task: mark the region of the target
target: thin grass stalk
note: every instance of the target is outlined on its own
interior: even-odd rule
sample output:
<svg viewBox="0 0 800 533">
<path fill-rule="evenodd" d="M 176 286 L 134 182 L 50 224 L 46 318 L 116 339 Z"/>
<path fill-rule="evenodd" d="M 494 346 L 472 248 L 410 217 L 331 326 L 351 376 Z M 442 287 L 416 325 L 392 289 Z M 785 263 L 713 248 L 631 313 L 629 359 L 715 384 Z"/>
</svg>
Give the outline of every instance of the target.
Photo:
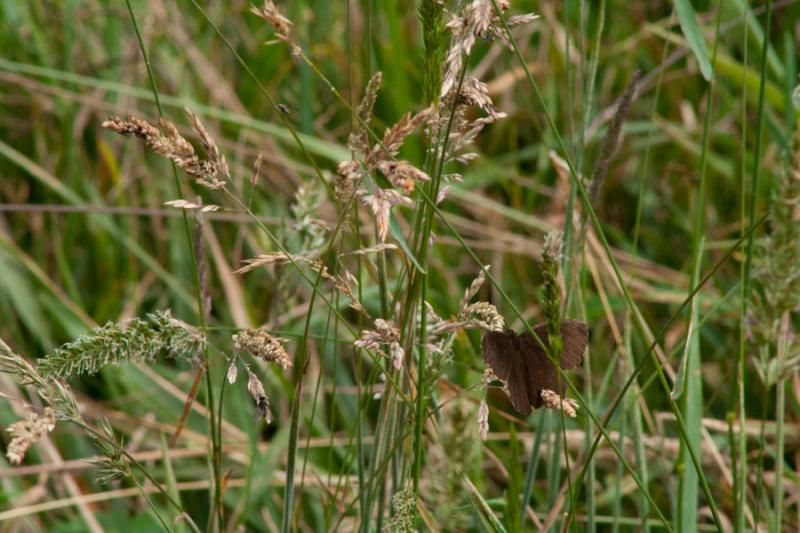
<svg viewBox="0 0 800 533">
<path fill-rule="evenodd" d="M 264 86 L 259 78 L 244 60 L 233 45 L 232 46 L 217 24 L 215 24 L 208 14 L 196 0 L 189 0 L 214 31 L 245 72 L 255 83 L 260 93 L 265 96 L 281 121 L 283 126 L 287 129 L 306 160 L 312 167 L 316 176 L 331 197 L 333 197 L 333 192 L 330 184 L 325 178 L 315 159 L 308 150 L 293 125 L 282 111 L 278 103 Z M 340 99 L 344 100 L 327 79 L 323 78 L 329 89 L 335 92 Z M 303 58 L 317 75 L 321 75 L 303 53 Z"/>
<path fill-rule="evenodd" d="M 217 526 L 220 531 L 225 530 L 224 515 L 222 508 L 221 475 L 221 447 L 217 436 L 215 416 L 215 405 L 209 365 L 209 357 L 206 343 L 203 343 L 203 360 L 207 369 L 205 382 L 209 413 L 209 429 L 211 437 L 212 454 L 208 461 L 212 464 L 214 487 L 213 498 L 209 520 L 213 520 L 215 513 L 217 518 Z M 206 337 L 206 325 L 202 290 L 200 280 L 200 274 L 187 212 L 182 210 L 182 219 L 192 265 L 194 288 L 201 334 Z M 126 0 L 126 5 L 129 16 L 147 72 L 155 103 L 160 117 L 165 118 L 154 73 L 130 0 Z M 179 199 L 183 197 L 182 187 L 176 165 L 171 161 L 173 180 Z"/>
<path fill-rule="evenodd" d="M 612 514 L 613 518 L 612 529 L 612 533 L 618 533 L 622 514 L 622 504 L 621 481 L 624 474 L 622 465 L 618 463 L 615 470 L 614 491 L 614 499 L 612 507 Z M 619 436 L 620 441 L 618 445 L 623 452 L 625 451 L 625 439 L 627 431 L 627 417 L 623 416 L 620 421 Z"/>
<path fill-rule="evenodd" d="M 606 0 L 601 0 L 598 6 L 599 15 L 596 27 L 596 33 L 583 95 L 584 105 L 578 140 L 576 159 L 577 166 L 581 169 L 581 162 L 584 152 L 585 132 L 592 115 L 595 85 L 601 48 L 602 37 L 605 25 Z M 594 458 L 590 458 L 588 468 L 588 484 L 589 490 L 586 491 L 586 504 L 587 530 L 593 532 L 596 528 L 595 522 L 596 508 L 594 491 L 596 472 Z M 594 405 L 590 378 L 585 383 L 584 392 L 590 407 Z M 586 321 L 585 300 L 579 299 L 582 304 L 578 306 L 579 314 L 579 319 Z M 591 376 L 590 354 L 587 350 L 583 365 L 589 370 L 586 375 Z M 591 423 L 587 418 L 586 423 L 586 432 L 587 445 L 590 445 Z M 574 207 L 576 192 L 575 187 L 570 187 L 570 204 Z M 566 214 L 567 220 L 572 221 L 572 209 L 568 209 Z M 581 25 L 585 24 L 584 9 L 581 9 Z M 565 285 L 570 288 L 569 277 L 565 275 Z M 568 288 L 568 303 L 571 292 Z M 620 434 L 624 440 L 624 430 Z M 581 2 L 581 6 L 585 6 L 585 2 Z M 583 53 L 580 60 L 583 61 Z M 618 465 L 620 472 L 622 467 Z M 565 250 L 570 250 L 569 246 Z M 581 35 L 585 34 L 582 30 Z"/>
<path fill-rule="evenodd" d="M 628 411 L 632 422 L 632 439 L 634 443 L 637 471 L 645 487 L 648 487 L 649 481 L 649 473 L 643 435 L 644 434 L 641 409 L 636 399 L 641 395 L 636 385 L 627 396 L 627 400 L 629 407 Z M 639 497 L 638 511 L 640 518 L 640 525 L 642 533 L 649 533 L 650 526 L 648 518 L 650 505 L 648 499 L 644 497 Z M 631 372 L 635 365 L 630 332 L 626 335 L 625 366 Z"/>
<path fill-rule="evenodd" d="M 85 424 L 79 424 L 83 430 L 94 438 L 104 442 L 118 451 L 132 465 L 143 474 L 145 478 L 153 484 L 171 506 L 185 517 L 187 525 L 196 533 L 200 533 L 200 529 L 191 517 L 185 512 L 181 506 L 158 481 L 145 466 L 126 450 L 113 440 L 108 438 L 106 435 Z M 132 479 L 144 496 L 145 492 L 132 475 Z"/>
<path fill-rule="evenodd" d="M 491 1 L 510 40 L 513 49 L 526 75 L 527 80 L 533 89 L 541 105 L 546 119 L 560 148 L 564 154 L 570 171 L 570 177 L 578 187 L 582 202 L 591 219 L 617 279 L 620 284 L 626 304 L 635 311 L 634 315 L 638 326 L 643 332 L 646 328 L 644 319 L 633 301 L 630 291 L 622 276 L 620 269 L 613 255 L 596 213 L 592 207 L 588 193 L 578 177 L 573 163 L 555 124 L 548 110 L 543 96 L 537 84 L 531 75 L 526 63 L 522 57 L 502 14 L 498 8 L 496 0 Z M 696 451 L 690 445 L 688 449 L 694 467 L 698 474 L 715 523 L 721 528 L 723 527 L 708 481 L 703 473 Z M 670 397 L 670 408 L 675 415 L 681 439 L 687 440 L 685 423 L 676 403 Z M 663 389 L 668 395 L 670 389 L 664 373 L 654 352 L 649 352 Z"/>
<path fill-rule="evenodd" d="M 641 394 L 635 386 L 629 395 L 628 402 L 632 420 L 633 439 L 635 444 L 638 472 L 646 487 L 648 483 L 648 471 L 642 436 L 643 432 L 640 407 L 636 399 Z M 647 135 L 646 147 L 637 174 L 637 197 L 636 210 L 632 241 L 632 255 L 637 256 L 641 229 L 642 210 L 644 202 L 645 180 L 649 164 L 652 144 L 653 129 Z M 630 374 L 636 365 L 633 355 L 631 314 L 630 310 L 626 309 L 624 325 L 625 353 L 625 367 Z M 655 91 L 650 115 L 651 119 L 656 115 L 661 92 L 664 69 L 660 69 L 655 82 Z M 640 498 L 638 509 L 643 533 L 649 533 L 649 522 L 647 518 L 649 511 L 649 505 L 646 498 Z M 668 54 L 669 42 L 666 42 L 659 65 L 664 64 Z M 674 10 L 671 18 L 674 18 Z"/>
<path fill-rule="evenodd" d="M 395 438 L 392 447 L 386 455 L 387 456 L 367 481 L 367 485 L 364 490 L 374 490 L 373 486 L 378 479 L 385 479 L 385 473 L 390 465 L 392 457 L 395 451 L 401 448 L 407 437 L 411 435 L 409 430 L 401 434 L 399 438 Z M 352 511 L 354 507 L 359 501 L 360 497 L 356 496 L 349 504 L 345 506 L 338 520 L 330 529 L 330 532 L 339 531 L 342 522 L 347 515 Z"/>
<path fill-rule="evenodd" d="M 547 481 L 547 507 L 551 509 L 554 504 L 560 487 L 560 459 L 562 442 L 558 430 L 549 432 L 548 439 L 548 447 L 550 451 L 548 460 Z M 558 531 L 554 527 L 553 530 Z"/>
<path fill-rule="evenodd" d="M 689 425 L 687 429 L 691 442 L 681 443 L 680 456 L 684 457 L 691 447 L 698 450 L 701 445 L 702 403 L 702 378 L 700 374 L 701 358 L 698 324 L 698 301 L 696 296 L 691 302 L 685 356 L 686 360 L 686 387 L 683 394 L 686 419 Z M 700 276 L 704 243 L 704 216 L 707 167 L 713 109 L 715 82 L 713 78 L 707 83 L 706 111 L 702 135 L 702 145 L 700 157 L 700 174 L 695 203 L 695 217 L 692 235 L 692 243 L 693 268 L 689 284 L 696 285 Z M 678 513 L 681 530 L 693 527 L 697 522 L 698 495 L 697 474 L 694 470 L 684 469 L 679 481 L 679 498 Z M 717 5 L 717 11 L 714 44 L 712 54 L 712 65 L 716 62 L 718 47 L 721 17 L 724 0 Z M 675 383 L 675 391 L 680 390 L 682 383 Z"/>
<path fill-rule="evenodd" d="M 784 496 L 784 488 L 783 481 L 785 448 L 784 435 L 785 411 L 785 392 L 786 386 L 784 377 L 782 376 L 777 380 L 775 393 L 776 395 L 776 431 L 775 435 L 776 443 L 775 470 L 775 477 L 773 501 L 774 501 L 773 525 L 772 530 L 776 532 L 781 531 Z"/>
<path fill-rule="evenodd" d="M 415 494 L 418 498 L 423 452 L 424 446 L 422 433 L 425 403 L 427 372 L 427 351 L 425 344 L 427 309 L 426 303 L 428 278 L 427 274 L 416 272 L 414 278 L 409 279 L 414 294 L 416 294 L 416 287 L 419 286 L 419 301 L 421 303 L 419 326 L 422 342 L 418 349 L 417 386 L 414 446 L 413 486 Z M 458 105 L 457 97 L 450 112 L 440 146 L 437 146 L 437 152 L 441 154 L 437 162 L 436 170 L 431 180 L 430 197 L 435 198 L 438 194 L 444 167 L 447 146 Z M 431 208 L 425 210 L 422 223 L 423 229 L 417 254 L 420 258 L 423 267 L 427 272 L 430 247 L 429 243 L 435 214 Z M 466 73 L 469 60 L 469 55 L 463 64 L 456 89 L 456 95 L 460 93 Z"/>
<path fill-rule="evenodd" d="M 309 421 L 309 427 L 313 428 L 317 410 L 317 404 L 321 387 L 323 372 L 325 368 L 325 359 L 324 354 L 328 344 L 328 336 L 330 332 L 330 327 L 333 314 L 328 308 L 324 333 L 319 352 L 319 372 L 314 391 L 312 402 L 312 409 Z M 307 436 L 305 449 L 303 455 L 303 462 L 301 470 L 301 476 L 299 492 L 302 496 L 309 454 L 311 448 L 310 443 L 312 431 L 309 431 Z M 362 466 L 359 462 L 359 472 Z M 298 506 L 302 502 L 298 499 Z"/>
<path fill-rule="evenodd" d="M 735 410 L 738 414 L 739 430 L 736 437 L 734 479 L 734 501 L 735 507 L 734 532 L 739 533 L 745 532 L 745 519 L 747 476 L 747 444 L 745 430 L 746 416 L 745 393 L 745 374 L 747 334 L 746 327 L 746 319 L 749 300 L 750 252 L 748 252 L 744 262 L 740 263 L 740 279 L 739 342 L 737 358 L 736 380 L 737 404 Z M 747 158 L 746 149 L 748 128 L 741 128 L 742 145 L 740 167 L 741 176 L 740 189 L 740 233 L 744 233 L 747 227 L 748 198 L 747 193 Z M 741 102 L 741 124 L 747 124 L 747 86 L 745 82 L 748 63 L 749 40 L 745 39 L 743 45 L 743 62 L 742 80 L 743 94 Z M 746 28 L 749 9 L 742 9 L 742 25 Z M 752 251 L 752 245 L 748 240 L 748 250 Z"/>
<path fill-rule="evenodd" d="M 291 420 L 287 468 L 287 476 L 281 529 L 282 533 L 287 533 L 291 527 L 291 517 L 293 513 L 294 468 L 298 438 L 299 424 L 299 405 L 302 393 L 302 376 L 307 365 L 307 343 L 309 335 L 310 319 L 315 299 L 318 295 L 338 317 L 342 318 L 342 323 L 355 337 L 355 333 L 339 312 L 319 290 L 319 285 L 322 278 L 322 270 L 319 270 L 313 284 L 289 253 L 291 263 L 305 280 L 312 285 L 312 295 L 302 337 L 299 344 L 299 351 L 294 367 L 293 377 L 296 381 L 295 392 L 292 402 L 292 416 Z M 248 214 L 277 246 L 281 251 L 288 254 L 280 241 L 275 238 L 271 231 L 259 221 L 236 196 L 227 189 L 223 189 L 237 206 Z M 328 256 L 334 248 L 337 236 L 344 221 L 344 217 L 340 217 L 331 235 L 329 243 L 323 257 Z M 354 200 L 354 193 L 348 200 L 344 210 L 346 211 Z"/>
<path fill-rule="evenodd" d="M 540 412 L 535 434 L 534 442 L 533 442 L 525 476 L 521 506 L 521 514 L 519 522 L 524 526 L 525 522 L 526 509 L 529 505 L 536 473 L 538 465 L 542 439 L 543 435 L 549 434 L 549 410 L 544 409 Z"/>
<path fill-rule="evenodd" d="M 335 342 L 333 346 L 331 375 L 333 376 L 332 385 L 330 407 L 328 415 L 331 429 L 329 433 L 330 437 L 328 445 L 328 464 L 334 464 L 334 445 L 336 404 L 338 366 L 340 354 L 340 342 Z M 339 324 L 339 320 L 338 316 L 334 316 L 334 331 L 338 339 Z M 329 527 L 329 508 L 326 506 L 325 525 Z M 330 485 L 333 469 L 328 469 L 327 484 Z M 339 295 L 337 294 L 335 298 L 335 304 L 338 308 L 339 302 Z M 363 481 L 359 480 L 360 484 Z"/>
<path fill-rule="evenodd" d="M 308 337 L 315 300 L 314 296 L 310 299 L 304 326 L 304 332 L 299 344 L 299 349 L 293 367 L 293 374 L 292 379 L 296 385 L 291 404 L 291 416 L 286 475 L 286 484 L 284 490 L 284 502 L 281 523 L 281 533 L 287 533 L 291 532 L 292 517 L 294 513 L 294 474 L 296 459 L 297 444 L 299 437 L 299 419 L 300 405 L 302 400 L 303 378 L 309 362 L 308 343 Z M 322 278 L 322 270 L 320 269 L 317 274 L 313 287 L 313 294 L 317 294 Z"/>
<path fill-rule="evenodd" d="M 767 62 L 769 46 L 769 36 L 771 24 L 772 0 L 766 0 L 766 18 L 762 44 L 758 104 L 756 120 L 756 135 L 753 156 L 753 167 L 749 194 L 748 219 L 752 228 L 758 201 L 758 184 L 760 176 L 760 168 L 763 137 L 763 126 Z M 740 349 L 743 353 L 746 332 L 744 328 L 750 294 L 754 238 L 754 233 L 750 232 L 747 242 L 743 277 L 741 319 L 742 324 Z M 755 524 L 759 521 L 760 498 L 757 498 L 754 516 Z M 760 477 L 763 469 L 763 445 L 759 457 L 758 473 Z M 744 364 L 742 352 L 739 357 L 742 363 L 741 369 L 740 386 L 743 390 Z M 743 507 L 746 494 L 745 487 L 740 487 L 740 494 L 743 499 L 740 503 Z M 744 397 L 740 398 L 741 417 L 744 417 Z M 740 481 L 746 486 L 746 470 Z M 744 424 L 740 430 L 744 433 Z M 744 513 L 742 508 L 737 512 Z M 739 439 L 744 441 L 744 435 Z M 743 454 L 740 450 L 740 459 Z"/>
<path fill-rule="evenodd" d="M 701 356 L 699 342 L 698 319 L 698 298 L 695 297 L 690 305 L 689 331 L 686 344 L 686 386 L 683 392 L 683 406 L 687 423 L 687 433 L 689 440 L 681 443 L 679 464 L 684 465 L 679 480 L 678 506 L 677 507 L 679 531 L 686 531 L 696 526 L 698 522 L 697 514 L 698 498 L 698 477 L 697 472 L 685 466 L 685 460 L 690 448 L 699 449 L 701 445 L 702 403 L 702 384 L 700 372 Z M 695 256 L 695 260 L 691 277 L 693 284 L 699 276 L 702 260 L 702 250 L 704 241 L 701 236 Z"/>
<path fill-rule="evenodd" d="M 593 456 L 588 462 L 586 500 L 587 531 L 593 532 L 596 528 L 595 522 L 596 506 L 594 491 L 596 484 L 596 470 Z M 595 403 L 591 376 L 593 376 L 591 362 L 591 348 L 587 347 L 584 357 L 583 365 L 586 370 L 587 379 L 584 380 L 584 394 L 590 409 L 595 409 Z M 582 296 L 583 290 L 581 289 L 578 295 L 578 318 L 585 322 L 587 321 L 586 300 Z M 590 443 L 591 428 L 591 421 L 587 418 L 585 421 L 585 438 L 587 447 Z M 620 448 L 624 453 L 624 431 L 620 429 L 620 434 L 623 441 Z M 571 515 L 577 511 L 574 506 L 570 511 Z"/>
</svg>

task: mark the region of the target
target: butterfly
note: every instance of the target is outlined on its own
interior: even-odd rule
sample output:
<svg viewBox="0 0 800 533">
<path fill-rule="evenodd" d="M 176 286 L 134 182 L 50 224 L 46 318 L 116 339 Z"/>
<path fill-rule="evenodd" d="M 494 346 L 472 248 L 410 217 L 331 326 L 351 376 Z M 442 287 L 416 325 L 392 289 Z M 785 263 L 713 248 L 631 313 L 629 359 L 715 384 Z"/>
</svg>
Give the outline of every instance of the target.
<svg viewBox="0 0 800 533">
<path fill-rule="evenodd" d="M 483 338 L 481 344 L 483 357 L 496 376 L 506 383 L 512 405 L 520 414 L 529 415 L 532 407 L 537 408 L 542 405 L 541 391 L 547 388 L 563 396 L 566 386 L 562 378 L 560 388 L 557 370 L 540 344 L 529 332 L 518 334 L 510 330 L 503 332 L 487 332 Z M 559 363 L 562 369 L 567 370 L 575 368 L 581 361 L 588 342 L 588 329 L 586 323 L 576 320 L 565 320 L 561 323 L 560 330 L 563 345 Z M 540 324 L 532 328 L 547 349 L 549 349 L 547 324 Z"/>
</svg>

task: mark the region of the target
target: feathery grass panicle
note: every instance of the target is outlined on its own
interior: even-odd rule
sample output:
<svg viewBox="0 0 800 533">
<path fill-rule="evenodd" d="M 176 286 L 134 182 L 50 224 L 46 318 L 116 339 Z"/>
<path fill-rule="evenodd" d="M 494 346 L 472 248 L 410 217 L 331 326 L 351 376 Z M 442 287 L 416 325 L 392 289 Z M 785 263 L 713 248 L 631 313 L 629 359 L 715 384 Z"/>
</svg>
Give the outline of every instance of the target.
<svg viewBox="0 0 800 533">
<path fill-rule="evenodd" d="M 12 465 L 17 465 L 21 464 L 29 448 L 43 437 L 54 429 L 55 425 L 55 411 L 50 407 L 46 407 L 43 413 L 31 413 L 23 420 L 11 424 L 7 429 L 11 435 L 12 439 L 7 448 L 6 456 Z"/>
<path fill-rule="evenodd" d="M 56 418 L 73 421 L 80 420 L 79 410 L 74 396 L 67 385 L 58 379 L 46 378 L 41 375 L 36 367 L 10 349 L 10 347 L 0 338 L 0 371 L 16 376 L 20 381 L 21 385 L 32 387 L 36 392 L 47 404 L 55 409 Z"/>
<path fill-rule="evenodd" d="M 434 107 L 428 107 L 413 115 L 409 112 L 403 115 L 397 123 L 386 129 L 381 143 L 376 143 L 366 159 L 368 168 L 373 168 L 382 161 L 388 160 L 397 156 L 405 140 L 415 131 L 426 124 L 429 119 L 434 115 Z"/>
<path fill-rule="evenodd" d="M 424 172 L 418 169 L 407 161 L 402 160 L 394 161 L 385 160 L 380 162 L 377 166 L 378 170 L 397 188 L 403 190 L 406 194 L 410 194 L 414 189 L 417 182 L 422 181 L 430 181 L 430 177 Z"/>
<path fill-rule="evenodd" d="M 511 46 L 506 34 L 500 23 L 500 14 L 496 12 L 491 0 L 473 0 L 467 4 L 459 15 L 452 14 L 446 26 L 452 34 L 450 47 L 445 61 L 446 70 L 439 95 L 443 98 L 457 85 L 457 80 L 463 64 L 464 58 L 470 53 L 477 37 L 487 40 L 499 39 L 507 45 Z M 536 19 L 537 15 L 529 14 L 510 17 L 506 21 L 507 25 L 514 26 L 528 23 Z M 510 6 L 509 0 L 498 0 L 497 5 L 501 12 L 508 10 Z"/>
<path fill-rule="evenodd" d="M 400 331 L 391 321 L 378 318 L 374 322 L 375 329 L 362 331 L 360 338 L 354 341 L 354 346 L 372 351 L 390 359 L 395 369 L 399 370 L 402 366 L 405 354 L 404 350 L 399 342 L 400 338 Z M 383 351 L 382 346 L 386 344 L 389 348 L 389 354 Z"/>
<path fill-rule="evenodd" d="M 100 418 L 98 422 L 98 429 L 103 438 L 99 438 L 94 436 L 92 440 L 101 452 L 101 456 L 92 462 L 98 466 L 101 474 L 97 481 L 100 485 L 106 485 L 118 480 L 129 478 L 132 474 L 130 461 L 123 451 L 125 447 L 124 443 L 121 438 L 115 434 L 111 425 L 106 418 Z"/>
<path fill-rule="evenodd" d="M 290 207 L 294 223 L 291 228 L 297 233 L 299 240 L 299 252 L 305 255 L 318 255 L 326 241 L 326 236 L 331 230 L 330 226 L 318 218 L 320 209 L 325 199 L 325 190 L 315 182 L 310 182 L 299 186 L 295 194 L 295 200 Z"/>
<path fill-rule="evenodd" d="M 443 319 L 434 312 L 431 306 L 429 306 L 432 323 L 430 331 L 434 337 L 444 335 L 462 329 L 470 329 L 475 328 L 487 331 L 503 331 L 506 323 L 495 306 L 486 302 L 469 303 L 471 299 L 476 295 L 485 282 L 486 278 L 486 271 L 490 266 L 485 266 L 466 290 L 459 303 L 459 312 L 456 319 L 448 320 Z"/>
<path fill-rule="evenodd" d="M 365 93 L 357 109 L 357 115 L 359 119 L 355 125 L 353 130 L 348 139 L 348 146 L 354 154 L 360 153 L 363 154 L 367 152 L 369 148 L 369 137 L 365 125 L 370 125 L 372 120 L 373 111 L 382 79 L 382 73 L 378 70 L 369 81 L 365 90 Z"/>
<path fill-rule="evenodd" d="M 230 180 L 230 171 L 225 157 L 220 151 L 216 143 L 197 116 L 190 108 L 184 106 L 184 111 L 189 119 L 190 125 L 193 130 L 198 136 L 209 158 L 213 163 L 218 171 L 225 179 Z"/>
<path fill-rule="evenodd" d="M 375 218 L 378 231 L 378 238 L 380 243 L 384 243 L 388 235 L 390 220 L 391 210 L 394 206 L 401 204 L 412 205 L 411 200 L 393 189 L 383 189 L 376 186 L 372 194 L 365 191 L 360 191 L 359 195 L 363 203 L 369 207 Z"/>
<path fill-rule="evenodd" d="M 293 39 L 291 34 L 292 22 L 282 14 L 278 8 L 272 0 L 264 0 L 263 4 L 259 7 L 251 6 L 251 12 L 263 19 L 273 27 L 276 36 L 278 40 L 287 44 L 293 56 L 300 56 L 302 52 L 301 48 L 297 44 Z"/>
<path fill-rule="evenodd" d="M 197 329 L 172 317 L 169 311 L 158 311 L 148 314 L 143 318 L 133 318 L 117 323 L 110 322 L 103 326 L 94 329 L 90 333 L 60 347 L 52 354 L 40 360 L 36 369 L 46 378 L 68 378 L 80 373 L 96 374 L 103 366 L 135 362 L 150 363 L 163 354 L 186 361 L 193 365 L 197 364 L 205 340 Z"/>
<path fill-rule="evenodd" d="M 283 346 L 289 340 L 279 337 L 273 336 L 263 329 L 252 329 L 248 330 L 244 330 L 233 336 L 234 347 L 237 352 L 248 352 L 252 355 L 266 362 L 273 362 L 285 370 L 291 367 L 293 363 L 288 353 Z"/>
<path fill-rule="evenodd" d="M 160 120 L 161 130 L 143 120 L 133 116 L 126 120 L 113 116 L 102 123 L 103 127 L 121 135 L 138 137 L 155 153 L 170 160 L 195 179 L 198 184 L 210 189 L 220 189 L 226 186 L 226 179 L 231 178 L 226 160 L 220 153 L 216 145 L 195 114 L 186 108 L 186 112 L 193 128 L 200 138 L 211 159 L 202 159 L 197 156 L 193 147 L 180 133 L 173 123 L 165 119 Z"/>
</svg>

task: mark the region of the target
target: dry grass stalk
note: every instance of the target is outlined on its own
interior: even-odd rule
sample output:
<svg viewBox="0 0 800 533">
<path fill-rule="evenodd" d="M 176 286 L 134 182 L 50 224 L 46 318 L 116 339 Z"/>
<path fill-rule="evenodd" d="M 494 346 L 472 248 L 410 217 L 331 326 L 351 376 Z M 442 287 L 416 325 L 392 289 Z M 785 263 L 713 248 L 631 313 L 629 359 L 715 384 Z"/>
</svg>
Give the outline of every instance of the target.
<svg viewBox="0 0 800 533">
<path fill-rule="evenodd" d="M 368 313 L 357 298 L 346 278 L 342 276 L 335 275 L 330 273 L 327 267 L 320 262 L 303 256 L 279 252 L 275 252 L 268 254 L 263 254 L 251 259 L 245 260 L 245 265 L 233 272 L 236 274 L 241 274 L 249 272 L 259 267 L 273 264 L 278 265 L 292 263 L 299 263 L 309 265 L 325 279 L 333 283 L 334 287 L 347 296 L 351 301 L 351 307 L 357 311 L 367 315 Z M 345 275 L 352 277 L 347 271 Z"/>
</svg>

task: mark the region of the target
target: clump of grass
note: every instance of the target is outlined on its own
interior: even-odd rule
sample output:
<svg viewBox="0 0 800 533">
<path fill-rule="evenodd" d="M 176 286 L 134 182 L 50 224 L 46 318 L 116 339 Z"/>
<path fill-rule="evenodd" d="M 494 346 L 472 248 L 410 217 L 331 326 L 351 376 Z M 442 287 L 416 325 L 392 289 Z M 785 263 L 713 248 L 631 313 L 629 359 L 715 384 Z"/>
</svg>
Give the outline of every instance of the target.
<svg viewBox="0 0 800 533">
<path fill-rule="evenodd" d="M 429 451 L 427 469 L 438 474 L 429 477 L 423 489 L 423 495 L 435 518 L 439 524 L 446 524 L 449 529 L 460 530 L 468 528 L 472 525 L 472 517 L 463 510 L 468 504 L 468 497 L 461 478 L 465 475 L 474 479 L 477 475 L 482 456 L 482 449 L 480 443 L 480 426 L 475 424 L 476 410 L 473 402 L 465 398 L 454 398 L 443 410 L 440 425 L 437 445 Z"/>
<path fill-rule="evenodd" d="M 795 130 L 790 156 L 782 171 L 777 194 L 774 200 L 773 214 L 769 232 L 760 250 L 753 279 L 753 300 L 749 321 L 752 347 L 757 355 L 753 357 L 754 367 L 765 388 L 775 388 L 775 412 L 776 432 L 775 473 L 772 527 L 777 531 L 781 528 L 785 488 L 783 476 L 784 468 L 784 428 L 786 403 L 785 394 L 786 381 L 800 366 L 800 346 L 794 326 L 797 320 L 800 307 L 800 265 L 797 260 L 800 255 L 800 126 Z"/>
<path fill-rule="evenodd" d="M 792 339 L 793 335 L 787 336 L 787 318 L 800 308 L 800 264 L 797 260 L 800 255 L 800 160 L 800 129 L 794 134 L 791 154 L 781 173 L 780 185 L 774 199 L 773 213 L 769 231 L 759 251 L 754 278 L 754 298 L 750 326 L 753 345 L 758 351 L 758 356 L 754 361 L 760 377 L 766 386 L 773 386 L 795 368 L 800 348 Z M 781 338 L 787 339 L 788 343 L 778 354 L 778 345 Z"/>
</svg>

